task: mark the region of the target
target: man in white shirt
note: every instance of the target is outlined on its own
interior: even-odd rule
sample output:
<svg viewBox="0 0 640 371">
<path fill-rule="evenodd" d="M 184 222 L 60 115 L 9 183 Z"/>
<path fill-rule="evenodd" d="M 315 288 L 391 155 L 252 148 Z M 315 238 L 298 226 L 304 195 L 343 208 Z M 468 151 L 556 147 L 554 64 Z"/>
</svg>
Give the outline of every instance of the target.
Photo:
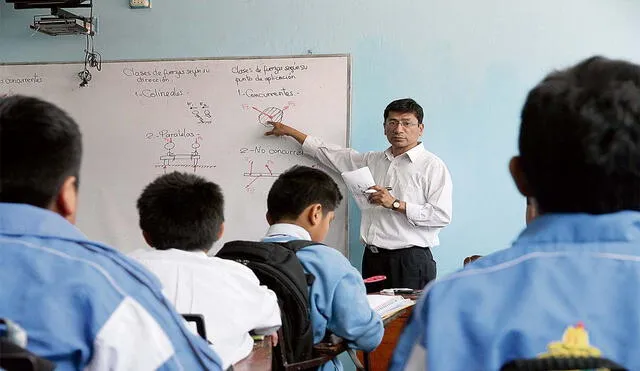
<svg viewBox="0 0 640 371">
<path fill-rule="evenodd" d="M 424 130 L 422 107 L 412 99 L 401 99 L 389 103 L 384 112 L 384 133 L 391 145 L 386 151 L 359 153 L 355 150 L 325 143 L 319 138 L 310 136 L 282 123 L 272 122 L 273 128 L 264 135 L 291 136 L 301 144 L 304 152 L 326 166 L 339 173 L 368 166 L 377 185 L 370 188 L 377 191 L 369 196 L 370 203 L 381 206 L 362 211 L 360 237 L 366 246 L 362 266 L 364 277 L 384 275 L 388 278 L 379 284 L 369 284 L 368 292 L 378 291 L 383 288 L 400 287 L 421 289 L 436 276 L 436 264 L 429 249 L 439 244 L 438 232 L 450 223 L 452 212 L 452 182 L 448 169 L 442 160 L 427 150 L 419 140 Z"/>
<path fill-rule="evenodd" d="M 249 332 L 253 330 L 258 334 L 273 334 L 281 325 L 280 311 L 275 293 L 260 284 L 258 279 L 252 271 L 240 263 L 208 256 L 207 252 L 223 234 L 223 196 L 218 185 L 193 174 L 174 172 L 159 177 L 145 188 L 137 202 L 141 227 L 145 239 L 151 248 L 134 251 L 131 255 L 158 276 L 163 285 L 166 296 L 181 314 L 200 314 L 204 315 L 207 337 L 226 368 L 248 356 L 252 350 L 253 342 Z"/>
</svg>

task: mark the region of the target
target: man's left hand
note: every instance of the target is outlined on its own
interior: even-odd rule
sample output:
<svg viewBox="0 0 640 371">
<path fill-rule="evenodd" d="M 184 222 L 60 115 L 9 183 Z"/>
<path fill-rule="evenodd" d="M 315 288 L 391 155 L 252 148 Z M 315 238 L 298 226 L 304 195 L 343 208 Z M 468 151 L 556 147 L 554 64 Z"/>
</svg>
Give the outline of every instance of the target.
<svg viewBox="0 0 640 371">
<path fill-rule="evenodd" d="M 370 203 L 382 206 L 386 208 L 392 208 L 392 205 L 396 198 L 390 194 L 388 190 L 384 187 L 379 186 L 375 185 L 369 188 L 372 190 L 376 190 L 376 192 L 370 195 L 368 199 Z"/>
</svg>

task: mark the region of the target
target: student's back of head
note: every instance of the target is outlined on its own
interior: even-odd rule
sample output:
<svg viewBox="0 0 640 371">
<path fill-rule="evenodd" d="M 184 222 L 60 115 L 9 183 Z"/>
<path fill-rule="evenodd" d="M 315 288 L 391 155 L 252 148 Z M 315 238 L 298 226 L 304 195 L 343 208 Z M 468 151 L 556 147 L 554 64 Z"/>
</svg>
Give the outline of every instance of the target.
<svg viewBox="0 0 640 371">
<path fill-rule="evenodd" d="M 18 96 L 0 97 L 0 202 L 28 204 L 42 208 L 52 209 L 71 221 L 75 219 L 77 185 L 82 155 L 82 140 L 78 125 L 64 111 L 52 104 L 33 97 Z"/>
<path fill-rule="evenodd" d="M 596 57 L 592 57 L 570 68 L 551 73 L 530 92 L 522 111 L 519 143 L 520 157 L 513 160 L 511 168 L 519 188 L 525 196 L 533 196 L 540 213 L 581 213 L 602 214 L 625 210 L 640 210 L 640 66 L 628 62 Z"/>
<path fill-rule="evenodd" d="M 41 357 L 54 361 L 58 369 L 69 370 L 102 369 L 220 369 L 220 360 L 203 340 L 196 337 L 185 327 L 183 320 L 162 297 L 162 291 L 155 278 L 114 249 L 90 240 L 71 224 L 75 219 L 78 176 L 82 150 L 80 129 L 77 124 L 59 108 L 36 98 L 14 96 L 0 99 L 0 257 L 0 315 L 19 324 L 28 333 L 27 349 Z M 4 326 L 0 326 L 0 336 L 6 332 Z"/>
<path fill-rule="evenodd" d="M 455 273 L 428 286 L 396 350 L 390 369 L 462 369 L 497 370 L 512 361 L 572 357 L 582 360 L 603 357 L 620 363 L 630 370 L 640 369 L 640 354 L 635 351 L 640 345 L 636 335 L 640 330 L 636 317 L 640 304 L 635 295 L 640 289 L 640 212 L 640 128 L 640 65 L 593 56 L 569 68 L 549 74 L 529 92 L 522 113 L 518 156 L 511 160 L 510 169 L 520 192 L 528 198 L 530 223 L 509 248 L 482 257 L 463 272 Z M 572 364 L 571 369 L 600 369 L 598 365 L 580 366 L 572 359 L 564 365 Z M 505 321 L 494 321 L 499 317 L 509 318 Z"/>
<path fill-rule="evenodd" d="M 189 251 L 200 250 L 208 251 L 221 236 L 223 232 L 224 212 L 224 199 L 220 187 L 202 177 L 191 174 L 178 172 L 173 172 L 159 177 L 152 182 L 144 189 L 137 202 L 137 206 L 139 213 L 139 223 L 145 238 L 152 247 L 160 250 L 177 249 Z"/>
<path fill-rule="evenodd" d="M 267 219 L 269 224 L 284 223 L 291 223 L 300 225 L 310 233 L 312 240 L 318 242 L 324 239 L 328 231 L 329 225 L 335 216 L 335 210 L 339 205 L 343 197 L 335 181 L 323 171 L 314 168 L 303 166 L 294 166 L 279 176 L 272 186 L 268 195 L 267 204 Z"/>
</svg>

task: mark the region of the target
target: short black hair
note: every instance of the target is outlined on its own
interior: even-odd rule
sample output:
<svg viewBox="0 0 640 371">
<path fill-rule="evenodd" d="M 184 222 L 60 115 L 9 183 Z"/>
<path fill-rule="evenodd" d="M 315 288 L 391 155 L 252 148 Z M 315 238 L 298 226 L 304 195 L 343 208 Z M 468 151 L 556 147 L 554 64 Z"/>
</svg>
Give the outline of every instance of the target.
<svg viewBox="0 0 640 371">
<path fill-rule="evenodd" d="M 272 186 L 269 192 L 267 201 L 268 213 L 272 219 L 276 222 L 288 219 L 295 219 L 310 205 L 320 203 L 325 214 L 336 209 L 339 205 L 343 197 L 335 181 L 327 174 L 321 170 L 305 166 L 294 166 L 283 173 L 279 176 Z"/>
<path fill-rule="evenodd" d="M 587 59 L 567 69 L 551 73 L 529 93 L 522 111 L 519 144 L 522 169 L 540 209 L 545 212 L 604 214 L 624 210 L 640 210 L 640 66 L 624 61 L 595 56 Z"/>
<path fill-rule="evenodd" d="M 423 123 L 424 114 L 423 109 L 416 101 L 410 98 L 406 98 L 393 101 L 385 108 L 383 117 L 385 121 L 388 117 L 390 112 L 407 113 L 413 113 L 416 117 L 419 124 Z"/>
<path fill-rule="evenodd" d="M 76 122 L 66 113 L 54 104 L 32 97 L 14 95 L 0 98 L 0 202 L 28 204 L 42 208 L 48 208 L 54 200 L 65 180 L 70 176 L 76 176 L 78 185 L 82 153 L 82 139 L 80 130 Z"/>
<path fill-rule="evenodd" d="M 145 187 L 137 202 L 137 207 L 139 214 L 139 225 L 146 234 L 151 246 L 159 250 L 176 249 L 189 251 L 198 250 L 209 250 L 216 241 L 224 220 L 224 200 L 222 192 L 218 185 L 199 176 L 180 172 L 172 172 L 159 177 Z"/>
</svg>

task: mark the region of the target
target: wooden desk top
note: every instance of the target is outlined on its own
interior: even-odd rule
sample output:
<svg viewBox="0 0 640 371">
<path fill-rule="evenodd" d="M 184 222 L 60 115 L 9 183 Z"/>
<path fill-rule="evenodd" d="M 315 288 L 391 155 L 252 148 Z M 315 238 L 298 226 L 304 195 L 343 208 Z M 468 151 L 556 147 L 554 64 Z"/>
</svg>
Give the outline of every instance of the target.
<svg viewBox="0 0 640 371">
<path fill-rule="evenodd" d="M 253 349 L 249 356 L 234 365 L 234 371 L 272 371 L 272 342 L 270 336 L 266 336 L 263 340 L 255 342 Z M 317 356 L 323 357 L 327 357 L 327 361 L 333 358 L 337 354 L 341 353 L 348 350 L 347 344 L 338 337 L 334 335 L 329 342 L 325 342 L 314 345 L 314 350 Z M 413 308 L 413 306 L 399 311 L 383 321 L 385 327 L 389 326 L 393 327 L 399 322 L 403 325 Z"/>
<path fill-rule="evenodd" d="M 270 336 L 266 336 L 263 340 L 257 341 L 254 344 L 253 349 L 249 356 L 237 363 L 233 367 L 234 371 L 250 371 L 254 370 L 259 371 L 271 371 L 272 367 L 272 341 Z"/>
</svg>

